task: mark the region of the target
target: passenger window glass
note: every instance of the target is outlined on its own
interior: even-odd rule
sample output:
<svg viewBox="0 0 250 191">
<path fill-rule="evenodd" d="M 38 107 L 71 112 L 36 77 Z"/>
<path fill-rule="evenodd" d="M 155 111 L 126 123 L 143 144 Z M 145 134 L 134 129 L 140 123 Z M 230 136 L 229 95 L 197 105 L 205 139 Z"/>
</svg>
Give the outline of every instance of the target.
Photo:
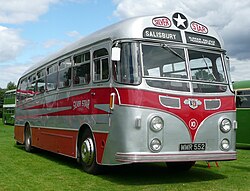
<svg viewBox="0 0 250 191">
<path fill-rule="evenodd" d="M 44 93 L 45 89 L 45 69 L 40 71 L 37 73 L 37 82 L 36 86 L 37 88 L 37 92 L 38 94 L 43 93 Z"/>
<path fill-rule="evenodd" d="M 83 54 L 75 56 L 74 59 L 73 76 L 73 84 L 76 85 L 88 84 L 90 80 L 90 53 L 88 52 Z"/>
<path fill-rule="evenodd" d="M 94 51 L 93 55 L 94 61 L 94 81 L 96 82 L 101 81 L 108 80 L 109 76 L 109 64 L 108 53 L 107 49 L 103 48 L 104 49 L 101 49 Z"/>
<path fill-rule="evenodd" d="M 27 79 L 22 79 L 24 80 L 21 80 L 18 86 L 17 95 L 17 101 L 21 101 L 25 99 L 27 94 Z"/>
<path fill-rule="evenodd" d="M 60 61 L 59 68 L 59 88 L 62 88 L 69 87 L 71 83 L 71 63 L 70 59 L 67 59 L 65 60 L 61 62 Z"/>
<path fill-rule="evenodd" d="M 33 97 L 36 93 L 36 74 L 34 74 L 29 77 L 28 78 L 28 82 L 27 93 L 27 97 Z"/>
<path fill-rule="evenodd" d="M 57 88 L 57 64 L 55 64 L 47 68 L 47 90 L 49 91 L 53 90 Z"/>
</svg>

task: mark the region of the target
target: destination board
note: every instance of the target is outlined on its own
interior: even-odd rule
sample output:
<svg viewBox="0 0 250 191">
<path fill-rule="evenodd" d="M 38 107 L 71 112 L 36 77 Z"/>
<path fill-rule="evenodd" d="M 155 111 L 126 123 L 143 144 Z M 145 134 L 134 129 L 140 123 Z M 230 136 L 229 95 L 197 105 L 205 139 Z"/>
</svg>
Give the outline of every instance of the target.
<svg viewBox="0 0 250 191">
<path fill-rule="evenodd" d="M 143 33 L 143 37 L 146 38 L 156 39 L 172 41 L 178 42 L 182 42 L 181 34 L 180 31 L 173 30 L 167 29 L 151 28 L 148 28 L 144 29 Z"/>
<path fill-rule="evenodd" d="M 185 32 L 186 38 L 187 43 L 193 44 L 197 44 L 202 45 L 216 47 L 221 48 L 221 46 L 219 42 L 216 38 L 210 36 L 198 34 L 191 33 L 189 32 Z"/>
</svg>

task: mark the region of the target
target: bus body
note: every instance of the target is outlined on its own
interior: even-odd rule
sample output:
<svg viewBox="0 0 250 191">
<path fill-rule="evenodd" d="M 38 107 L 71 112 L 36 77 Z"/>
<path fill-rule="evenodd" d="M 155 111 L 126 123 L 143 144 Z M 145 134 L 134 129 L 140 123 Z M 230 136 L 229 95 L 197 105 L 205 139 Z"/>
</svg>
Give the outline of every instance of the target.
<svg viewBox="0 0 250 191">
<path fill-rule="evenodd" d="M 237 143 L 237 147 L 250 147 L 250 127 L 248 122 L 250 111 L 250 81 L 248 80 L 244 81 L 238 81 L 233 83 L 234 91 L 235 89 L 236 99 L 236 115 L 238 126 L 236 142 Z"/>
<path fill-rule="evenodd" d="M 227 65 L 225 63 L 225 51 L 222 47 L 222 42 L 214 30 L 180 13 L 175 14 L 138 17 L 126 20 L 103 29 L 67 47 L 56 54 L 45 59 L 28 70 L 19 80 L 17 94 L 17 103 L 15 129 L 15 139 L 20 143 L 24 143 L 26 151 L 30 151 L 31 146 L 40 148 L 64 155 L 79 159 L 85 171 L 91 173 L 96 173 L 101 165 L 115 165 L 142 162 L 166 162 L 179 165 L 190 166 L 196 161 L 211 161 L 232 160 L 236 159 L 235 142 L 236 137 L 235 102 Z"/>
<path fill-rule="evenodd" d="M 15 119 L 15 110 L 16 102 L 15 104 L 16 100 L 16 90 L 9 90 L 7 91 L 6 91 L 4 95 L 3 108 L 3 114 L 2 119 L 4 124 L 9 124 L 14 125 Z"/>
</svg>

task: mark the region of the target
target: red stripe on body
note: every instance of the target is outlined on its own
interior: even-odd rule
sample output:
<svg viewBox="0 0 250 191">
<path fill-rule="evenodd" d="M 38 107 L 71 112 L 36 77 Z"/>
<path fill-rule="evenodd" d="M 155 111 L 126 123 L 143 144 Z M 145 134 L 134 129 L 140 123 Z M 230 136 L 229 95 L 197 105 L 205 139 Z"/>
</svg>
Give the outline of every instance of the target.
<svg viewBox="0 0 250 191">
<path fill-rule="evenodd" d="M 35 118 L 42 116 L 69 116 L 82 115 L 103 114 L 109 114 L 109 112 L 99 109 L 95 108 L 96 103 L 97 104 L 109 104 L 109 101 L 111 89 L 109 88 L 98 88 L 91 90 L 94 91 L 94 95 L 93 95 L 89 92 L 65 98 L 59 100 L 53 101 L 43 104 L 36 105 L 27 107 L 22 110 L 26 111 L 36 110 L 43 109 L 58 109 L 62 108 L 63 109 L 60 111 L 53 111 L 55 112 L 48 111 L 47 113 L 38 115 L 31 115 L 27 116 L 27 119 L 30 118 L 34 119 Z M 26 115 L 25 117 L 21 117 L 17 116 L 17 119 L 22 119 L 26 118 Z"/>
</svg>

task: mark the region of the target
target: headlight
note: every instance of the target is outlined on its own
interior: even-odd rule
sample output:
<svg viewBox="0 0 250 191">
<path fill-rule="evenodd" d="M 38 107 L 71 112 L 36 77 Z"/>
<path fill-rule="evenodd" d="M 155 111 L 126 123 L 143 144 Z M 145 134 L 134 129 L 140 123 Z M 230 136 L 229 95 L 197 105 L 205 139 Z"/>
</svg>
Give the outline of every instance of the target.
<svg viewBox="0 0 250 191">
<path fill-rule="evenodd" d="M 223 139 L 221 142 L 221 148 L 224 150 L 229 150 L 230 146 L 230 143 L 228 139 Z"/>
<path fill-rule="evenodd" d="M 163 127 L 164 126 L 164 122 L 161 117 L 157 116 L 155 117 L 153 117 L 150 124 L 151 130 L 156 132 L 160 131 Z"/>
<path fill-rule="evenodd" d="M 232 127 L 232 124 L 230 120 L 225 118 L 225 119 L 222 120 L 220 124 L 220 128 L 222 132 L 226 133 L 230 131 Z"/>
<path fill-rule="evenodd" d="M 162 144 L 160 140 L 156 138 L 154 138 L 150 143 L 150 149 L 154 152 L 159 152 L 161 150 L 162 146 Z"/>
</svg>

